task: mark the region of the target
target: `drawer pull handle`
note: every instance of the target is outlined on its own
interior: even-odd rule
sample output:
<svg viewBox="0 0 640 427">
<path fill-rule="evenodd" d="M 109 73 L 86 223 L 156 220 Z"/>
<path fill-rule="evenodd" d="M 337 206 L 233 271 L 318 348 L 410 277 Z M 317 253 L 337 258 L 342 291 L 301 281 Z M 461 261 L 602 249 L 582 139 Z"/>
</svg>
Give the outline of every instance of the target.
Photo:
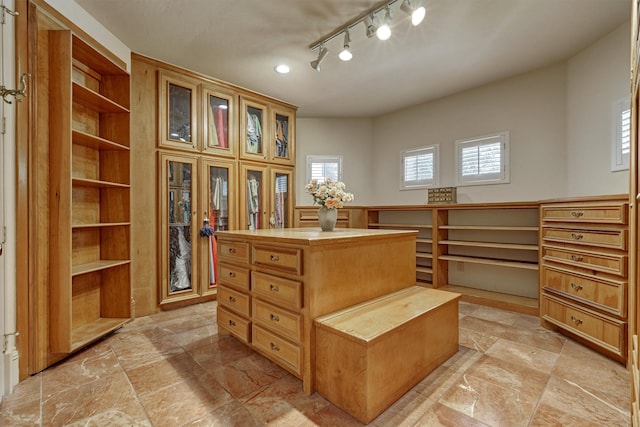
<svg viewBox="0 0 640 427">
<path fill-rule="evenodd" d="M 571 235 L 573 239 L 577 240 L 581 240 L 583 237 L 583 235 L 579 233 L 572 233 Z"/>
<path fill-rule="evenodd" d="M 272 314 L 270 314 L 270 320 L 272 321 L 279 322 L 279 316 Z"/>
<path fill-rule="evenodd" d="M 231 271 L 230 273 L 229 271 L 229 277 L 236 277 L 236 276 L 235 272 Z"/>
<path fill-rule="evenodd" d="M 272 255 L 271 254 L 270 259 L 273 262 L 277 262 L 279 261 L 279 257 L 276 255 Z"/>
<path fill-rule="evenodd" d="M 574 283 L 570 283 L 571 288 L 577 291 L 579 291 L 583 289 L 583 286 L 581 285 L 577 285 Z"/>
<path fill-rule="evenodd" d="M 583 256 L 571 255 L 571 259 L 574 261 L 579 262 L 583 261 Z"/>
<path fill-rule="evenodd" d="M 584 322 L 580 319 L 572 315 L 571 318 L 572 321 L 577 325 L 579 325 L 583 323 Z"/>
<path fill-rule="evenodd" d="M 271 283 L 269 287 L 270 291 L 276 292 L 279 292 L 279 287 L 275 285 L 272 284 Z"/>
<path fill-rule="evenodd" d="M 228 296 L 230 297 L 228 298 L 230 302 L 234 303 L 236 302 L 236 298 L 232 296 Z"/>
<path fill-rule="evenodd" d="M 280 351 L 280 347 L 272 342 L 270 344 L 271 350 L 276 351 Z"/>
<path fill-rule="evenodd" d="M 236 249 L 234 248 L 229 248 L 228 251 L 230 254 L 234 254 L 236 253 Z"/>
<path fill-rule="evenodd" d="M 572 211 L 571 214 L 573 217 L 578 218 L 582 217 L 584 214 L 584 212 L 578 211 Z"/>
<path fill-rule="evenodd" d="M 229 325 L 235 327 L 236 325 L 236 324 L 233 320 L 229 320 Z"/>
</svg>

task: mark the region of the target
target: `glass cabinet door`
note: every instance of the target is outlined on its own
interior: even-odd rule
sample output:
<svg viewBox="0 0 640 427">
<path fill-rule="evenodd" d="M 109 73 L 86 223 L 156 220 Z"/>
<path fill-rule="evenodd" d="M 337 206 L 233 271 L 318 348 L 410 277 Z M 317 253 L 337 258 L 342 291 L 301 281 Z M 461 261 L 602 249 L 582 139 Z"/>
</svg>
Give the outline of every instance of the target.
<svg viewBox="0 0 640 427">
<path fill-rule="evenodd" d="M 203 167 L 205 182 L 203 187 L 205 191 L 202 199 L 204 208 L 203 213 L 203 223 L 208 224 L 215 231 L 231 230 L 236 229 L 237 201 L 236 178 L 236 170 L 235 161 L 229 160 L 203 160 Z M 215 292 L 217 281 L 217 257 L 215 236 L 200 236 L 201 263 L 201 272 L 203 279 L 203 295 Z"/>
<path fill-rule="evenodd" d="M 161 158 L 162 166 L 161 170 L 163 189 L 161 196 L 162 208 L 161 212 L 163 228 L 161 239 L 162 245 L 163 264 L 162 279 L 163 286 L 162 297 L 163 301 L 184 299 L 197 295 L 197 260 L 194 256 L 197 250 L 195 246 L 199 225 L 194 223 L 195 214 L 197 207 L 197 187 L 195 177 L 197 177 L 197 161 L 188 157 L 163 154 Z"/>
<path fill-rule="evenodd" d="M 198 82 L 181 76 L 176 76 L 166 72 L 160 72 L 160 95 L 159 99 L 160 105 L 160 122 L 161 132 L 160 145 L 190 150 L 197 150 L 197 108 Z"/>
<path fill-rule="evenodd" d="M 275 163 L 293 165 L 295 161 L 295 111 L 292 109 L 288 109 L 280 107 L 271 109 L 272 128 L 271 147 L 270 146 L 271 161 Z"/>
<path fill-rule="evenodd" d="M 292 215 L 292 189 L 293 181 L 292 176 L 293 172 L 289 169 L 279 168 L 271 168 L 270 179 L 271 177 L 270 186 L 270 209 L 269 227 L 279 229 L 291 227 Z"/>
<path fill-rule="evenodd" d="M 238 144 L 236 128 L 237 127 L 236 112 L 236 97 L 231 93 L 207 86 L 203 88 L 204 110 L 205 114 L 203 132 L 203 151 L 218 155 L 230 157 L 236 157 L 237 153 L 236 148 Z"/>
<path fill-rule="evenodd" d="M 254 230 L 264 228 L 268 228 L 268 219 L 266 218 L 267 208 L 269 201 L 268 196 L 269 194 L 267 185 L 267 166 L 255 165 L 241 164 L 240 197 L 241 197 L 240 228 L 243 229 Z"/>
<path fill-rule="evenodd" d="M 266 104 L 264 104 L 250 98 L 241 96 L 240 99 L 241 107 L 240 116 L 241 124 L 240 147 L 241 145 L 240 157 L 247 159 L 260 160 L 266 160 L 268 147 L 266 141 L 268 141 L 269 130 Z"/>
</svg>

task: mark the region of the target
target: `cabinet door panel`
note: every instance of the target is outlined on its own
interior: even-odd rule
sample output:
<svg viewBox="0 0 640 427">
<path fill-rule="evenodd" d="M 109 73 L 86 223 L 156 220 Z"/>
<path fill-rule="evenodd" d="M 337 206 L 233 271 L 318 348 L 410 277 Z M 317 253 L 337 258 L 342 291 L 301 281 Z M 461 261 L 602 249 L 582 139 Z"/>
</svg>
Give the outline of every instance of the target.
<svg viewBox="0 0 640 427">
<path fill-rule="evenodd" d="M 237 131 L 237 111 L 236 113 L 237 96 L 230 92 L 217 88 L 206 86 L 203 89 L 203 110 L 204 114 L 203 121 L 203 146 L 202 151 L 217 155 L 229 157 L 237 157 L 237 148 L 238 144 Z"/>
<path fill-rule="evenodd" d="M 255 99 L 245 96 L 240 96 L 240 120 L 241 124 L 240 135 L 240 157 L 245 159 L 263 161 L 268 160 L 268 144 L 265 144 L 266 136 L 270 134 L 267 112 L 267 105 Z"/>
<path fill-rule="evenodd" d="M 194 255 L 197 250 L 196 244 L 200 227 L 194 221 L 197 208 L 197 180 L 193 179 L 198 176 L 197 161 L 195 157 L 161 154 L 161 181 L 162 185 L 161 200 L 162 231 L 161 236 L 162 271 L 161 275 L 162 291 L 162 302 L 172 301 L 190 298 L 197 296 L 198 270 L 198 262 Z"/>
<path fill-rule="evenodd" d="M 197 112 L 198 84 L 197 80 L 188 78 L 163 71 L 159 71 L 159 110 L 160 114 L 159 121 L 160 146 L 185 150 L 194 151 L 198 150 L 197 139 Z"/>
<path fill-rule="evenodd" d="M 295 163 L 295 111 L 292 109 L 288 109 L 281 107 L 271 107 L 272 130 L 270 152 L 270 158 L 273 163 L 292 165 Z"/>
</svg>

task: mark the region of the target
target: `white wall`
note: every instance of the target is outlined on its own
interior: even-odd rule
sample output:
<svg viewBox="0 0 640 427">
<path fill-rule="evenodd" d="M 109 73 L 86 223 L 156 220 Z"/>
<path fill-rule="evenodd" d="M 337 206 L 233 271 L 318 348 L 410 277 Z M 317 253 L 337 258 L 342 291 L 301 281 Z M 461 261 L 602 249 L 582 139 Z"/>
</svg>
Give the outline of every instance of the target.
<svg viewBox="0 0 640 427">
<path fill-rule="evenodd" d="M 564 172 L 565 146 L 565 104 L 566 68 L 564 64 L 557 64 L 546 68 L 477 88 L 438 100 L 379 117 L 374 120 L 373 162 L 375 170 L 386 172 L 374 175 L 374 186 L 377 190 L 378 204 L 426 204 L 426 190 L 400 191 L 399 186 L 400 167 L 399 150 L 433 144 L 439 144 L 440 158 L 439 186 L 455 186 L 455 140 L 510 130 L 511 175 L 510 184 L 458 187 L 458 202 L 492 202 L 532 200 L 563 195 L 566 178 Z"/>
<path fill-rule="evenodd" d="M 347 186 L 347 191 L 354 193 L 356 199 L 349 205 L 360 206 L 373 204 L 374 197 L 371 186 L 372 174 L 371 160 L 372 119 L 297 118 L 296 126 L 296 206 L 310 206 L 313 202 L 312 197 L 304 192 L 304 187 L 307 182 L 306 173 L 306 159 L 308 155 L 343 155 L 343 180 Z"/>
<path fill-rule="evenodd" d="M 612 129 L 612 103 L 630 94 L 629 58 L 630 54 L 630 26 L 628 22 L 595 43 L 568 61 L 567 114 L 567 169 L 568 173 L 567 188 L 567 196 L 627 193 L 629 188 L 629 171 L 611 172 L 610 168 Z"/>
</svg>

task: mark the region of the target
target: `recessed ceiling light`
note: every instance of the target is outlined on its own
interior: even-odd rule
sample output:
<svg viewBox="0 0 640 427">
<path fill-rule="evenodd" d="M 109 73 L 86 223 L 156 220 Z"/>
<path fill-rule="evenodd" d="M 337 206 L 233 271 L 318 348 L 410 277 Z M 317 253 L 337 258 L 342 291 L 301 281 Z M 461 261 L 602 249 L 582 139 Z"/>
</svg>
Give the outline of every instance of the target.
<svg viewBox="0 0 640 427">
<path fill-rule="evenodd" d="M 280 74 L 286 74 L 290 72 L 290 68 L 288 65 L 284 64 L 279 64 L 281 65 L 278 65 L 274 68 L 275 72 L 276 72 Z"/>
</svg>

